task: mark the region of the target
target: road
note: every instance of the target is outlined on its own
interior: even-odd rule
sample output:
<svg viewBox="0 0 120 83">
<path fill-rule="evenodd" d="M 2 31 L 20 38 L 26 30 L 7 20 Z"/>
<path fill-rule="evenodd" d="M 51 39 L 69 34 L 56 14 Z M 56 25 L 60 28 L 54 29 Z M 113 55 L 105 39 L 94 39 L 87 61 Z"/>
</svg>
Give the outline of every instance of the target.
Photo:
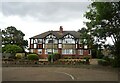
<svg viewBox="0 0 120 83">
<path fill-rule="evenodd" d="M 66 68 L 62 67 L 3 67 L 2 70 L 2 80 L 5 81 L 118 81 L 118 72 L 116 71 L 110 71 L 95 69 L 79 68 L 70 68 L 64 67 Z"/>
</svg>

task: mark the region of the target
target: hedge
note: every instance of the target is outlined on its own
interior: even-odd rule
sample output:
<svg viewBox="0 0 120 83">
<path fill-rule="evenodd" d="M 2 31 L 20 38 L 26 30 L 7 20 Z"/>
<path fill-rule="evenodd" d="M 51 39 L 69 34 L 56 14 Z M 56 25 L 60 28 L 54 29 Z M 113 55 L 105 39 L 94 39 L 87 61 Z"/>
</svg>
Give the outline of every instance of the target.
<svg viewBox="0 0 120 83">
<path fill-rule="evenodd" d="M 98 59 L 98 64 L 103 66 L 107 66 L 110 65 L 110 62 L 106 60 L 101 60 L 103 59 L 99 60 Z"/>
<path fill-rule="evenodd" d="M 36 54 L 28 54 L 27 57 L 28 60 L 39 60 L 39 56 Z"/>
</svg>

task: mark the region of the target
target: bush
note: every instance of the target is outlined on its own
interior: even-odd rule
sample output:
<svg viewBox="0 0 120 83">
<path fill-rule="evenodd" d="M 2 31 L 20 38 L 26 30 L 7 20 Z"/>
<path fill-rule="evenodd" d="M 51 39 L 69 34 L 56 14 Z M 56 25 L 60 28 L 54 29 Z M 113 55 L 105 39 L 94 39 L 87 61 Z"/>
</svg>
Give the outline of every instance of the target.
<svg viewBox="0 0 120 83">
<path fill-rule="evenodd" d="M 51 61 L 51 56 L 53 55 L 48 55 L 48 61 Z"/>
<path fill-rule="evenodd" d="M 15 45 L 7 44 L 9 45 L 5 45 L 2 50 L 4 53 L 10 53 L 15 54 L 16 53 L 23 52 L 23 49 L 20 47 L 16 45 Z"/>
<path fill-rule="evenodd" d="M 68 57 L 64 57 L 64 59 L 68 59 Z"/>
<path fill-rule="evenodd" d="M 101 59 L 105 56 L 101 54 L 96 57 L 99 59 Z"/>
<path fill-rule="evenodd" d="M 36 54 L 28 54 L 27 57 L 28 60 L 39 60 L 39 56 Z"/>
<path fill-rule="evenodd" d="M 85 61 L 86 59 L 86 64 L 89 64 L 90 63 L 89 60 L 91 58 L 87 57 L 84 57 Z"/>
<path fill-rule="evenodd" d="M 15 57 L 18 59 L 20 59 L 26 56 L 25 55 L 24 53 L 16 53 Z"/>
<path fill-rule="evenodd" d="M 83 58 L 87 61 L 89 61 L 90 58 L 89 57 L 85 57 Z"/>
<path fill-rule="evenodd" d="M 108 56 L 104 56 L 103 59 L 110 62 L 110 58 Z"/>
<path fill-rule="evenodd" d="M 98 64 L 103 66 L 107 66 L 110 65 L 110 62 L 106 60 L 101 60 L 103 59 L 99 60 L 98 59 Z"/>
<path fill-rule="evenodd" d="M 61 58 L 61 55 L 58 53 L 53 53 L 52 57 L 53 55 L 53 60 L 55 61 Z"/>
<path fill-rule="evenodd" d="M 113 67 L 120 67 L 120 63 L 119 65 L 120 61 L 120 59 L 116 57 L 115 58 L 110 60 L 112 68 Z"/>
</svg>

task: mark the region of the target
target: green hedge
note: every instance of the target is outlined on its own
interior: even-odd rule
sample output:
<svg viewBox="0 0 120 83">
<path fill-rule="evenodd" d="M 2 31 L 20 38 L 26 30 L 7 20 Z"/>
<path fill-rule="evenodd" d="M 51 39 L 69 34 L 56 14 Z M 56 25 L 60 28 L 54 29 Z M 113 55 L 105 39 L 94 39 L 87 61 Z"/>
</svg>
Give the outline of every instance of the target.
<svg viewBox="0 0 120 83">
<path fill-rule="evenodd" d="M 54 54 L 49 54 L 48 57 L 48 61 L 51 61 L 52 58 L 54 62 L 55 61 L 61 58 L 61 55 L 58 53 L 52 53 Z"/>
<path fill-rule="evenodd" d="M 48 55 L 48 61 L 51 61 L 51 56 L 53 55 Z"/>
<path fill-rule="evenodd" d="M 98 64 L 103 66 L 107 66 L 110 65 L 110 62 L 106 60 L 100 59 L 102 60 L 98 60 Z"/>
<path fill-rule="evenodd" d="M 28 54 L 27 57 L 28 60 L 39 60 L 39 56 L 36 54 Z"/>
</svg>

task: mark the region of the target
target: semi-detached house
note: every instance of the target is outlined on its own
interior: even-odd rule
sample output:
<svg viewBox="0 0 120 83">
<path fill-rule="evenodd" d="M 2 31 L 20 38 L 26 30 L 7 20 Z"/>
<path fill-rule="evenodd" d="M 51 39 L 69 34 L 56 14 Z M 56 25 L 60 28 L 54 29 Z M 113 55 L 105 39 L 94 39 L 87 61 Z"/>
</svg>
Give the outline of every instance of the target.
<svg viewBox="0 0 120 83">
<path fill-rule="evenodd" d="M 62 58 L 68 57 L 71 58 L 78 58 L 91 57 L 91 53 L 90 46 L 86 45 L 83 45 L 81 42 L 80 33 L 76 31 L 64 31 L 62 26 L 59 27 L 61 28 L 57 31 L 48 31 L 32 37 L 30 39 L 30 48 L 29 46 L 30 52 L 35 53 L 37 53 L 38 54 L 40 58 L 47 58 L 49 54 L 56 53 L 62 54 L 61 55 Z"/>
</svg>

